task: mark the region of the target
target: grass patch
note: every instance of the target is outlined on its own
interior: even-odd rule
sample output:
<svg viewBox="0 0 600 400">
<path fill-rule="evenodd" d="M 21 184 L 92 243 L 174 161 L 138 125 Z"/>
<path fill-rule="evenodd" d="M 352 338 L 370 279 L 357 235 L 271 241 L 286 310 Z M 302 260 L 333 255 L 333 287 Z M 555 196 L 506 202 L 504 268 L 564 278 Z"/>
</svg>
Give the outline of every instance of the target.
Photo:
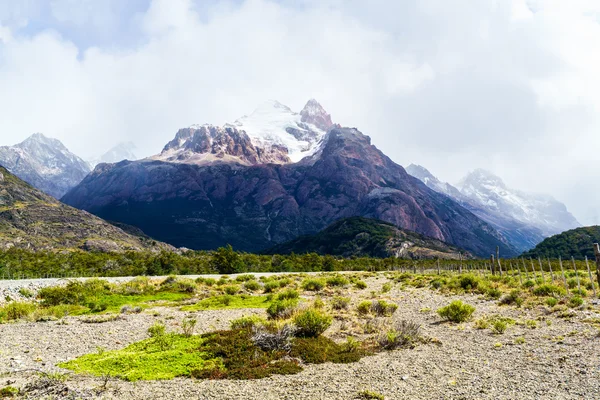
<svg viewBox="0 0 600 400">
<path fill-rule="evenodd" d="M 268 308 L 271 304 L 271 302 L 267 296 L 234 295 L 233 295 L 223 295 L 219 296 L 216 296 L 204 299 L 193 305 L 185 306 L 180 309 L 183 311 L 213 310 L 228 309 L 241 309 L 245 308 L 252 309 L 259 309 Z"/>
</svg>

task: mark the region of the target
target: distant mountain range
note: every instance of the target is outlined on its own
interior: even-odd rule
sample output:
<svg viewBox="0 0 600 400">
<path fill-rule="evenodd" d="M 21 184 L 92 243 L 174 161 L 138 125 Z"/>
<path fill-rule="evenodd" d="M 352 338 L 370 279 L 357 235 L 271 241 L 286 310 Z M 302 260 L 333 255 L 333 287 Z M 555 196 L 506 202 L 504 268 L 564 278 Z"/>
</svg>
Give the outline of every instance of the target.
<svg viewBox="0 0 600 400">
<path fill-rule="evenodd" d="M 172 249 L 172 247 L 156 241 L 138 236 L 129 234 L 91 214 L 65 205 L 21 180 L 4 168 L 0 166 L 0 249 L 19 248 L 35 250 L 83 250 L 107 252 L 133 250 L 151 250 Z"/>
<path fill-rule="evenodd" d="M 134 143 L 130 142 L 122 142 L 113 147 L 97 158 L 91 159 L 88 164 L 93 168 L 97 165 L 101 163 L 116 163 L 124 160 L 128 160 L 133 161 L 139 159 L 135 154 L 136 147 Z"/>
<path fill-rule="evenodd" d="M 451 198 L 497 229 L 515 248 L 522 252 L 530 249 L 547 237 L 560 232 L 580 226 L 579 222 L 568 211 L 565 205 L 559 202 L 550 196 L 525 193 L 507 187 L 501 178 L 485 170 L 478 169 L 470 173 L 455 186 L 439 180 L 424 167 L 416 165 L 407 166 L 407 172 L 425 183 L 430 188 Z"/>
<path fill-rule="evenodd" d="M 180 130 L 158 155 L 142 160 L 100 165 L 77 186 L 63 197 L 64 202 L 102 217 L 138 227 L 151 236 L 174 245 L 198 249 L 212 249 L 229 243 L 239 250 L 259 251 L 304 235 L 316 233 L 335 221 L 352 216 L 375 218 L 467 250 L 473 254 L 487 256 L 499 246 L 504 256 L 517 255 L 519 251 L 494 228 L 454 200 L 431 189 L 393 162 L 372 144 L 369 137 L 354 128 L 344 128 L 333 123 L 330 115 L 313 99 L 298 113 L 277 102 L 268 102 L 249 115 L 221 127 L 210 125 L 194 125 Z"/>
<path fill-rule="evenodd" d="M 335 222 L 317 234 L 302 236 L 289 242 L 280 244 L 266 251 L 267 254 L 295 254 L 316 253 L 323 255 L 332 255 L 344 257 L 376 257 L 383 258 L 392 257 L 417 259 L 428 258 L 454 259 L 469 258 L 470 254 L 443 242 L 420 235 L 414 232 L 400 229 L 392 224 L 377 220 L 360 217 L 350 217 Z"/>
<path fill-rule="evenodd" d="M 69 190 L 78 184 L 90 171 L 89 165 L 83 160 L 69 151 L 59 140 L 48 138 L 42 134 L 36 133 L 21 143 L 11 146 L 0 146 L 0 165 L 30 184 L 55 198 L 60 198 Z"/>
</svg>

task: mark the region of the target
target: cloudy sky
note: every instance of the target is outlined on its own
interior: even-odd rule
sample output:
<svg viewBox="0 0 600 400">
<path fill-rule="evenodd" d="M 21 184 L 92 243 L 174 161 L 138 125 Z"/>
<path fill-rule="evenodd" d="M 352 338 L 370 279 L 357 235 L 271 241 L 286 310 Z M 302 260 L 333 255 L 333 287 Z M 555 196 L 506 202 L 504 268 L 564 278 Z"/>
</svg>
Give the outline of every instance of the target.
<svg viewBox="0 0 600 400">
<path fill-rule="evenodd" d="M 311 96 L 319 100 L 339 124 L 358 127 L 399 164 L 421 163 L 443 180 L 455 182 L 470 170 L 480 166 L 501 175 L 510 186 L 530 191 L 548 193 L 563 201 L 583 224 L 600 223 L 599 157 L 600 141 L 600 1 L 594 0 L 368 0 L 0 0 L 0 144 L 15 144 L 36 131 L 62 140 L 72 151 L 88 159 L 123 141 L 135 141 L 141 156 L 157 153 L 179 128 L 195 123 L 226 123 L 248 113 L 265 100 L 276 99 L 299 111 Z"/>
</svg>

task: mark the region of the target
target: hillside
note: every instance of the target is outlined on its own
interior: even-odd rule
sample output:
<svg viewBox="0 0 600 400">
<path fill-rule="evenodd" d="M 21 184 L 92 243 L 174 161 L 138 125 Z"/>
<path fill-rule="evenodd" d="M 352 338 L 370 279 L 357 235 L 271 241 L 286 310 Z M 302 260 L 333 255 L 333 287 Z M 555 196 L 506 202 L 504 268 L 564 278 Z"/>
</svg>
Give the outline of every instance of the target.
<svg viewBox="0 0 600 400">
<path fill-rule="evenodd" d="M 265 253 L 270 254 L 302 254 L 314 252 L 323 255 L 332 255 L 346 257 L 375 257 L 384 258 L 388 257 L 409 258 L 430 258 L 459 259 L 459 249 L 440 241 L 420 235 L 416 233 L 398 228 L 392 224 L 378 220 L 360 217 L 352 217 L 340 220 L 332 224 L 317 234 L 302 236 L 294 240 L 273 247 Z M 462 251 L 463 255 L 470 256 L 467 252 Z"/>
<path fill-rule="evenodd" d="M 543 258 L 558 258 L 560 255 L 563 259 L 566 258 L 575 257 L 575 259 L 582 260 L 586 256 L 593 261 L 595 258 L 593 247 L 593 243 L 600 243 L 600 226 L 591 226 L 572 229 L 545 239 L 530 251 L 523 253 L 522 257 Z"/>
<path fill-rule="evenodd" d="M 79 249 L 95 251 L 156 250 L 171 247 L 161 243 L 129 234 L 95 216 L 60 203 L 52 197 L 41 192 L 9 172 L 4 167 L 0 167 L 0 249 L 7 249 L 12 247 L 39 250 L 72 250 Z"/>
</svg>

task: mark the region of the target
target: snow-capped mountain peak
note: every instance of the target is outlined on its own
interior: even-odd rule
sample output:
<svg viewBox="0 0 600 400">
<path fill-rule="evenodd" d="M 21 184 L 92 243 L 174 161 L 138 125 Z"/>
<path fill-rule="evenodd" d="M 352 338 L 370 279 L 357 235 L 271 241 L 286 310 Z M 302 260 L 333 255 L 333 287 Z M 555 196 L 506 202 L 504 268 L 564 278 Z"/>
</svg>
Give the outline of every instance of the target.
<svg viewBox="0 0 600 400">
<path fill-rule="evenodd" d="M 125 160 L 133 161 L 138 159 L 134 152 L 137 148 L 133 142 L 121 142 L 116 145 L 110 149 L 100 156 L 90 161 L 90 165 L 93 167 L 101 163 L 116 163 Z"/>
<path fill-rule="evenodd" d="M 174 139 L 168 143 L 160 154 L 150 158 L 171 162 L 197 164 L 205 164 L 213 162 L 235 162 L 248 165 L 271 163 L 282 164 L 295 163 L 316 153 L 327 131 L 332 125 L 330 116 L 315 99 L 309 101 L 300 113 L 295 112 L 289 107 L 273 99 L 262 104 L 251 113 L 238 119 L 233 123 L 219 127 L 209 124 L 195 125 L 179 130 Z"/>
<path fill-rule="evenodd" d="M 287 106 L 275 100 L 271 100 L 262 104 L 249 115 L 238 118 L 231 126 L 246 132 L 255 146 L 259 148 L 270 149 L 274 146 L 286 148 L 291 162 L 299 162 L 302 158 L 312 155 L 316 150 L 326 131 L 320 123 L 320 119 L 324 112 L 322 108 L 316 101 L 312 100 L 307 103 L 307 107 L 300 113 L 294 112 Z M 312 122 L 319 122 L 320 127 Z"/>
<path fill-rule="evenodd" d="M 69 151 L 59 140 L 47 137 L 40 133 L 36 133 L 20 143 L 13 146 L 0 146 L 0 164 L 6 168 L 12 173 L 41 190 L 55 197 L 59 198 L 84 178 L 90 171 L 89 165 L 84 161 Z"/>
</svg>

